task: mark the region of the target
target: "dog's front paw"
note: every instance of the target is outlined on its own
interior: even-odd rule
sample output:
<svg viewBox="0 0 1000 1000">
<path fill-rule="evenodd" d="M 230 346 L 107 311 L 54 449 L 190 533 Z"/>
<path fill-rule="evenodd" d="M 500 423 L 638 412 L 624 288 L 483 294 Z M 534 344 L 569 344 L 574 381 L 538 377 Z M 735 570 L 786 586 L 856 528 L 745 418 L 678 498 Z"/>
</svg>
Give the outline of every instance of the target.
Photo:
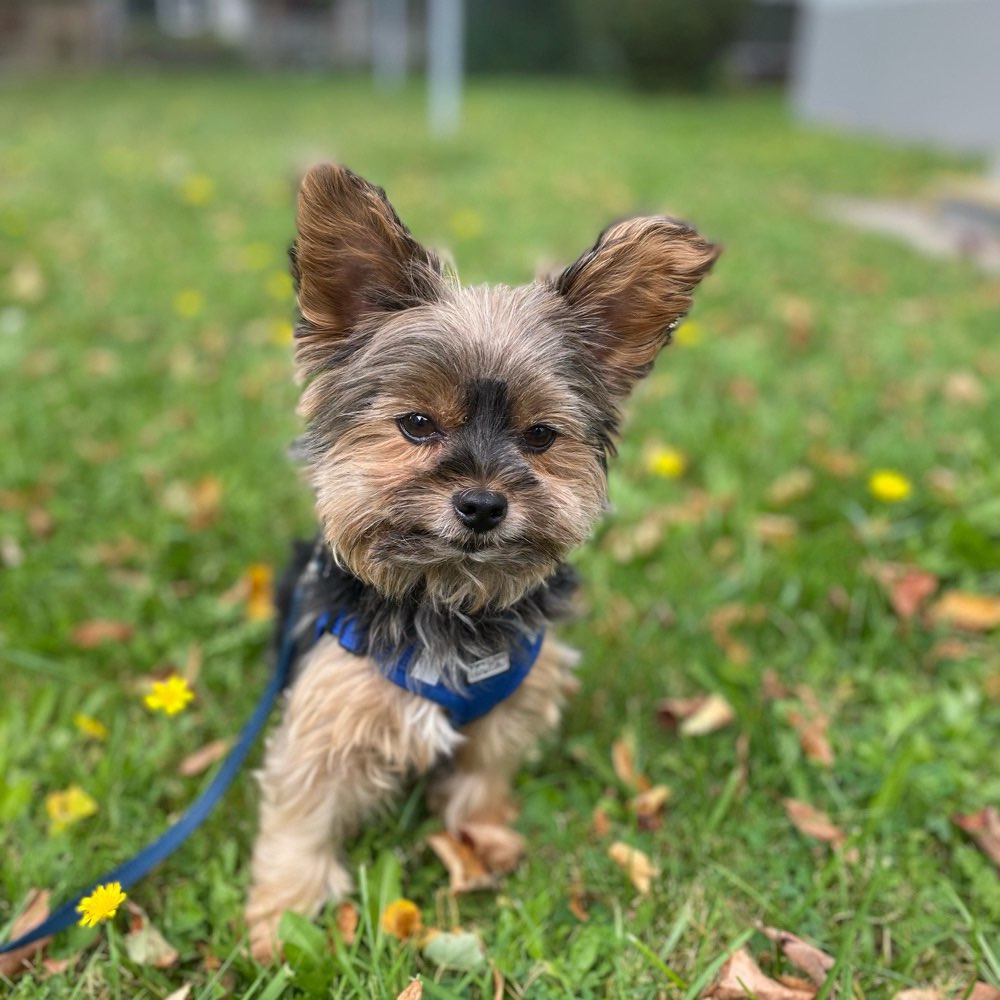
<svg viewBox="0 0 1000 1000">
<path fill-rule="evenodd" d="M 269 964 L 282 958 L 281 942 L 278 937 L 278 926 L 282 911 L 267 913 L 257 912 L 252 903 L 247 906 L 245 916 L 249 934 L 250 953 L 253 959 L 262 964 Z"/>
</svg>

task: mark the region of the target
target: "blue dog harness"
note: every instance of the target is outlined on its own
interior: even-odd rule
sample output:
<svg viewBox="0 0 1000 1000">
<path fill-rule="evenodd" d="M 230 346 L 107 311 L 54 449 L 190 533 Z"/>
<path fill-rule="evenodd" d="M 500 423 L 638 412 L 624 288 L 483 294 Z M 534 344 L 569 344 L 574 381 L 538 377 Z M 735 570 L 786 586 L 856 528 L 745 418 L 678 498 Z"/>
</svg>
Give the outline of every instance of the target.
<svg viewBox="0 0 1000 1000">
<path fill-rule="evenodd" d="M 422 662 L 415 643 L 389 655 L 382 655 L 369 649 L 366 635 L 348 611 L 342 609 L 335 612 L 323 612 L 316 620 L 314 634 L 315 641 L 327 634 L 334 636 L 345 650 L 358 656 L 371 655 L 387 679 L 402 688 L 441 705 L 453 727 L 458 728 L 478 719 L 516 691 L 536 662 L 545 634 L 544 628 L 534 636 L 517 636 L 509 649 L 479 661 L 468 668 L 464 685 L 458 690 L 443 683 L 433 665 Z"/>
</svg>

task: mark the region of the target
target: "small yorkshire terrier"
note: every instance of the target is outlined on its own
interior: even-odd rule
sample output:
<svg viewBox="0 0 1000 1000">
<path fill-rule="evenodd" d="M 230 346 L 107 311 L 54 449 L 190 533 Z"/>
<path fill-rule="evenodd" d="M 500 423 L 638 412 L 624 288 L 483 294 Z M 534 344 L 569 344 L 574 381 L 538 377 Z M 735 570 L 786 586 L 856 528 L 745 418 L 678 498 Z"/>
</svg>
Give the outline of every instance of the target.
<svg viewBox="0 0 1000 1000">
<path fill-rule="evenodd" d="M 339 847 L 409 778 L 431 772 L 431 801 L 449 832 L 472 844 L 490 869 L 499 873 L 516 865 L 522 841 L 505 827 L 515 817 L 509 783 L 520 762 L 542 734 L 557 726 L 576 656 L 546 630 L 567 613 L 575 575 L 563 560 L 587 538 L 606 503 L 606 471 L 624 402 L 690 306 L 693 291 L 720 252 L 685 223 L 661 216 L 635 218 L 609 227 L 592 247 L 558 276 L 519 287 L 460 287 L 404 226 L 381 190 L 339 165 L 319 165 L 306 174 L 297 199 L 297 235 L 289 254 L 300 316 L 295 335 L 296 376 L 304 386 L 298 409 L 306 424 L 299 448 L 313 489 L 320 530 L 316 545 L 298 555 L 279 601 L 281 624 L 296 640 L 296 661 L 281 724 L 270 737 L 260 777 L 262 800 L 246 914 L 253 956 L 263 960 L 276 954 L 278 920 L 284 909 L 310 915 L 353 889 Z"/>
</svg>

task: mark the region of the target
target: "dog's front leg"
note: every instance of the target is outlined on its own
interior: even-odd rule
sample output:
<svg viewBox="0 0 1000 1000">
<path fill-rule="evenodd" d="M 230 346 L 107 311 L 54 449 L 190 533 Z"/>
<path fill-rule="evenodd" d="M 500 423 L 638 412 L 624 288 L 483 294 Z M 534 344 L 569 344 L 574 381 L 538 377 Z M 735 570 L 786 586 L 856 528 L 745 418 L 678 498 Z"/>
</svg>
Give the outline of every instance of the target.
<svg viewBox="0 0 1000 1000">
<path fill-rule="evenodd" d="M 325 902 L 339 900 L 352 890 L 352 880 L 341 860 L 341 847 L 370 812 L 389 798 L 405 775 L 425 772 L 437 758 L 450 752 L 459 738 L 448 724 L 440 708 L 389 683 L 369 660 L 351 655 L 330 639 L 315 648 L 290 693 L 281 725 L 269 739 L 263 768 L 258 775 L 262 793 L 259 831 L 252 858 L 252 882 L 245 913 L 253 957 L 263 961 L 275 956 L 277 924 L 284 909 L 313 916 Z"/>
<path fill-rule="evenodd" d="M 514 773 L 542 736 L 558 725 L 565 697 L 578 686 L 571 672 L 578 658 L 575 652 L 553 639 L 547 638 L 531 671 L 517 691 L 483 717 L 464 727 L 461 732 L 467 738 L 455 753 L 453 763 L 430 791 L 431 806 L 442 815 L 447 829 L 454 836 L 471 841 L 481 860 L 494 872 L 511 870 L 519 861 L 523 846 L 522 838 L 506 826 L 514 820 L 517 811 L 511 796 L 510 786 Z"/>
</svg>

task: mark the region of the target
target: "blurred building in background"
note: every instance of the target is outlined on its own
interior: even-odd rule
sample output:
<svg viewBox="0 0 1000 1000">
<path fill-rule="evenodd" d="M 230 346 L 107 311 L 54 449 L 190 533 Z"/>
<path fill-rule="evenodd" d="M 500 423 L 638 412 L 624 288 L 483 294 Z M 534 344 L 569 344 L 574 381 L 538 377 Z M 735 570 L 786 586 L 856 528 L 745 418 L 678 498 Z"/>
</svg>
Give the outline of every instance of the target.
<svg viewBox="0 0 1000 1000">
<path fill-rule="evenodd" d="M 958 150 L 988 152 L 1000 170 L 1000 0 L 808 0 L 804 8 L 797 44 L 792 103 L 800 116 L 807 121 L 868 131 L 892 138 L 923 141 Z"/>
</svg>

